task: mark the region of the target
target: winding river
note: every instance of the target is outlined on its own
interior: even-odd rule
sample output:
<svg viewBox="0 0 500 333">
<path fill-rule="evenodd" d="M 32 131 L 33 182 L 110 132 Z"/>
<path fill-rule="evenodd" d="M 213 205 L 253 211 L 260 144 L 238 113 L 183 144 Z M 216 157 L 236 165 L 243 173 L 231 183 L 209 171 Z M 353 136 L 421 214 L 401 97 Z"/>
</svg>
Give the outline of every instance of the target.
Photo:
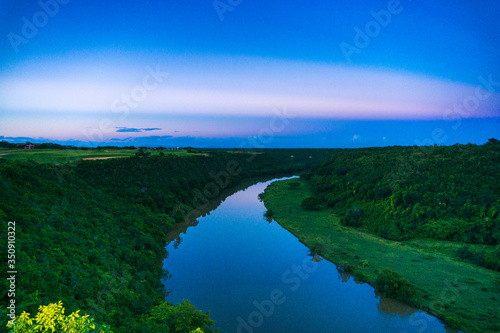
<svg viewBox="0 0 500 333">
<path fill-rule="evenodd" d="M 370 285 L 359 282 L 347 274 L 342 274 L 334 264 L 314 255 L 295 237 L 273 220 L 264 218 L 265 206 L 257 197 L 274 179 L 252 185 L 236 192 L 209 208 L 214 209 L 193 221 L 179 225 L 169 235 L 167 247 L 168 256 L 163 262 L 172 277 L 163 283 L 169 293 L 165 300 L 175 303 L 187 298 L 199 309 L 205 312 L 211 310 L 210 317 L 216 321 L 215 325 L 221 333 L 230 332 L 244 333 L 263 332 L 415 332 L 451 332 L 438 319 L 423 312 L 391 299 L 377 297 Z"/>
</svg>

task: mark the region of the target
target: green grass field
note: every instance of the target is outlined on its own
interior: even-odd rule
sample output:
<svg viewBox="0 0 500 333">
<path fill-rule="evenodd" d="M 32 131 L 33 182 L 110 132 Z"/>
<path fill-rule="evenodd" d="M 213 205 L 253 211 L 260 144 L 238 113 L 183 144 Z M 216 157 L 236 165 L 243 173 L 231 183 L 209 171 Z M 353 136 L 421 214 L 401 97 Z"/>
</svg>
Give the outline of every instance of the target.
<svg viewBox="0 0 500 333">
<path fill-rule="evenodd" d="M 264 203 L 277 222 L 296 236 L 304 244 L 335 264 L 348 263 L 356 277 L 373 285 L 380 270 L 387 268 L 399 273 L 416 286 L 419 307 L 443 320 L 452 327 L 459 328 L 468 332 L 500 332 L 500 273 L 458 260 L 454 255 L 457 248 L 463 244 L 429 240 L 414 240 L 406 242 L 394 242 L 341 225 L 339 219 L 328 210 L 306 211 L 301 208 L 301 203 L 304 198 L 312 195 L 307 182 L 303 180 L 294 179 L 272 183 L 263 194 Z M 297 189 L 290 189 L 288 183 L 298 181 L 302 184 Z"/>
<path fill-rule="evenodd" d="M 107 150 L 103 149 L 81 150 L 70 150 L 48 149 L 33 150 L 15 149 L 2 149 L 0 152 L 0 158 L 15 160 L 20 160 L 24 161 L 29 160 L 33 160 L 40 163 L 49 163 L 60 164 L 75 161 L 86 158 L 114 158 L 135 156 L 137 150 L 126 150 L 114 149 Z M 193 155 L 185 150 L 163 150 L 164 154 L 174 154 L 180 156 Z M 160 154 L 160 151 L 150 150 L 152 156 L 156 156 Z"/>
</svg>

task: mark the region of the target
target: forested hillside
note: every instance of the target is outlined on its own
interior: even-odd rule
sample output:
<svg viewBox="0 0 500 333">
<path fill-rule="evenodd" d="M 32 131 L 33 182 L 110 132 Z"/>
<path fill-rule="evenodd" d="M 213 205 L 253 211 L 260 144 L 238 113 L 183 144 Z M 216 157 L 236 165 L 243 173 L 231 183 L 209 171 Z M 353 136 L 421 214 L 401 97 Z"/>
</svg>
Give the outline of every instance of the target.
<svg viewBox="0 0 500 333">
<path fill-rule="evenodd" d="M 198 156 L 150 156 L 94 161 L 81 161 L 63 165 L 42 164 L 30 161 L 25 162 L 0 159 L 0 221 L 16 221 L 16 311 L 18 315 L 24 310 L 36 315 L 37 306 L 63 301 L 68 313 L 79 309 L 102 323 L 110 325 L 114 332 L 150 332 L 153 327 L 162 331 L 188 332 L 200 327 L 206 332 L 210 331 L 210 320 L 187 304 L 176 308 L 162 302 L 165 296 L 161 279 L 169 274 L 162 269 L 166 232 L 176 219 L 182 219 L 214 197 L 218 192 L 247 178 L 302 170 L 332 152 L 325 150 L 273 150 L 264 152 L 234 152 L 210 151 Z M 2 277 L 2 305 L 7 301 L 7 281 Z M 3 227 L 1 239 L 7 239 L 7 228 Z M 2 310 L 2 328 L 6 323 L 5 310 Z M 6 247 L 2 245 L 1 256 L 6 259 Z M 176 313 L 184 311 L 180 318 Z"/>
<path fill-rule="evenodd" d="M 406 240 L 416 238 L 426 238 L 475 244 L 498 245 L 500 238 L 500 146 L 498 140 L 490 139 L 488 143 L 480 146 L 467 145 L 417 147 L 393 147 L 337 150 L 330 158 L 315 166 L 304 178 L 310 179 L 317 202 L 325 204 L 341 217 L 344 225 L 356 227 L 392 240 Z M 484 251 L 478 254 L 464 246 L 458 255 L 491 269 L 500 270 L 500 249 L 497 245 L 496 251 Z"/>
</svg>

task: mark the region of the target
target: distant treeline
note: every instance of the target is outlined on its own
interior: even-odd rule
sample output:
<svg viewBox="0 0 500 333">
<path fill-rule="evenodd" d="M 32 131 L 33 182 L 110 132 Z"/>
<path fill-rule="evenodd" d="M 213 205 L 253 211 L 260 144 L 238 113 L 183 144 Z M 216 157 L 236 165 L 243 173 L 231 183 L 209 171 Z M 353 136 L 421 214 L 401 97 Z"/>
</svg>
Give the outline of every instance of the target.
<svg viewBox="0 0 500 333">
<path fill-rule="evenodd" d="M 40 144 L 35 144 L 33 148 L 36 149 L 64 149 L 81 150 L 104 149 L 111 149 L 115 150 L 120 149 L 130 150 L 131 149 L 137 149 L 133 146 L 125 146 L 121 147 L 113 146 L 108 146 L 86 147 L 81 147 L 69 145 L 62 145 L 54 143 L 42 143 Z M 19 148 L 19 144 L 13 143 L 3 140 L 0 143 L 0 148 L 5 148 L 12 149 Z M 26 145 L 33 144 L 29 142 L 25 142 L 27 143 L 20 144 L 22 148 Z"/>
<path fill-rule="evenodd" d="M 500 141 L 491 138 L 484 146 L 468 145 L 413 147 L 393 147 L 337 150 L 330 158 L 315 166 L 303 177 L 310 179 L 317 203 L 326 205 L 342 218 L 342 223 L 348 226 L 356 227 L 392 240 L 407 240 L 415 238 L 427 238 L 475 244 L 498 245 L 500 240 Z M 500 270 L 500 246 L 494 251 L 477 254 L 468 252 L 465 247 L 458 256 L 467 259 L 475 259 L 476 263 L 489 268 Z"/>
<path fill-rule="evenodd" d="M 110 325 L 114 332 L 189 332 L 199 327 L 205 332 L 211 332 L 211 322 L 205 314 L 201 314 L 189 305 L 177 306 L 164 303 L 165 293 L 161 280 L 169 275 L 160 265 L 164 258 L 166 233 L 175 221 L 189 216 L 191 210 L 199 209 L 219 191 L 250 177 L 302 171 L 331 154 L 333 150 L 279 150 L 227 152 L 213 150 L 201 155 L 179 157 L 170 155 L 74 162 L 62 165 L 44 164 L 28 161 L 0 160 L 0 221 L 16 221 L 16 311 L 18 316 L 23 310 L 35 315 L 39 306 L 63 301 L 68 313 L 79 309 L 102 323 Z M 7 293 L 8 281 L 3 277 L 0 297 L 4 305 L 10 299 Z M 1 325 L 5 327 L 7 317 L 4 306 L 0 311 Z M 0 255 L 6 259 L 6 246 L 1 246 Z M 4 228 L 1 238 L 6 239 L 8 229 Z M 9 271 L 5 265 L 3 272 Z"/>
</svg>

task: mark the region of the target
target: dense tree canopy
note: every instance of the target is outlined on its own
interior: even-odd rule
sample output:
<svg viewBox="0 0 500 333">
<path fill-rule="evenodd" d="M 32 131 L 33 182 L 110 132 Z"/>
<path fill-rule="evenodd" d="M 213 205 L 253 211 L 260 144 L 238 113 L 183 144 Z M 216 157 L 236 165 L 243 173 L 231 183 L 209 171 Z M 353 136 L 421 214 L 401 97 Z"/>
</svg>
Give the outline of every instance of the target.
<svg viewBox="0 0 500 333">
<path fill-rule="evenodd" d="M 200 324 L 180 331 L 189 332 L 198 328 L 205 332 L 209 332 L 208 317 L 194 312 L 194 307 L 188 303 L 174 307 L 163 302 L 165 295 L 162 279 L 168 277 L 161 264 L 166 254 L 164 247 L 167 231 L 171 225 L 185 217 L 226 188 L 248 178 L 303 170 L 332 152 L 325 150 L 288 151 L 284 150 L 226 152 L 215 150 L 196 156 L 146 156 L 117 159 L 73 162 L 69 164 L 58 165 L 0 159 L 0 220 L 16 222 L 16 313 L 35 313 L 39 306 L 62 301 L 70 312 L 79 310 L 112 327 L 114 332 L 135 332 L 150 319 L 152 325 L 178 326 L 178 316 L 170 321 L 157 313 L 183 312 L 193 313 L 193 321 Z M 3 305 L 8 300 L 6 279 L 2 279 L 1 297 Z M 4 307 L 0 312 L 2 318 L 1 325 L 5 327 L 7 318 Z M 2 246 L 0 254 L 5 258 L 6 247 Z M 6 238 L 6 227 L 1 236 Z"/>
<path fill-rule="evenodd" d="M 483 146 L 466 145 L 417 147 L 394 147 L 338 150 L 328 159 L 313 167 L 311 172 L 304 176 L 310 180 L 316 196 L 342 218 L 343 224 L 360 228 L 392 240 L 406 240 L 419 237 L 475 244 L 496 245 L 500 242 L 500 147 L 493 138 Z M 479 254 L 483 259 L 475 261 L 486 267 L 495 269 L 500 266 L 499 248 L 492 252 Z M 474 257 L 471 253 L 463 255 Z"/>
</svg>

